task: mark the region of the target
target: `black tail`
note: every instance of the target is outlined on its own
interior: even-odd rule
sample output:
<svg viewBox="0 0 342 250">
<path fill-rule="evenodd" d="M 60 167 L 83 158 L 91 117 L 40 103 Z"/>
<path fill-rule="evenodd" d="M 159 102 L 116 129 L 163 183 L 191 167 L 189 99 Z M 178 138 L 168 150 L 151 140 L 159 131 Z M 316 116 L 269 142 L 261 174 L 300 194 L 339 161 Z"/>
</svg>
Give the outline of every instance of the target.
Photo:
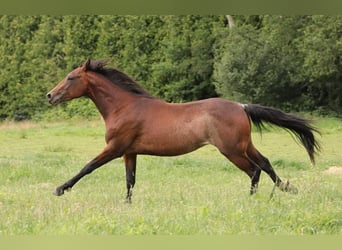
<svg viewBox="0 0 342 250">
<path fill-rule="evenodd" d="M 311 162 L 315 163 L 314 155 L 320 150 L 320 146 L 313 133 L 314 132 L 320 133 L 311 123 L 311 121 L 294 115 L 288 114 L 276 109 L 259 105 L 252 104 L 244 105 L 245 111 L 255 126 L 261 131 L 264 126 L 263 122 L 266 122 L 290 130 L 296 137 L 299 141 L 305 148 L 309 155 Z"/>
</svg>

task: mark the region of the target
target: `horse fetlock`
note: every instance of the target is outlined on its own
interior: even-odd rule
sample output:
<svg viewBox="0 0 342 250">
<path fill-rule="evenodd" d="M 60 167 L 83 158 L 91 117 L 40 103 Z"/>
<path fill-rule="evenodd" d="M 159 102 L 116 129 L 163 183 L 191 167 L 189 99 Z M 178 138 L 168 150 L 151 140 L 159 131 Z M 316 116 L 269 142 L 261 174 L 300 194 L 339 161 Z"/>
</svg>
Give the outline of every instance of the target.
<svg viewBox="0 0 342 250">
<path fill-rule="evenodd" d="M 250 194 L 251 195 L 252 195 L 256 193 L 257 193 L 258 185 L 257 184 L 252 186 L 251 185 Z"/>
<path fill-rule="evenodd" d="M 126 199 L 126 203 L 131 203 L 132 202 L 131 199 L 133 192 L 131 187 L 129 190 L 128 188 Z"/>
</svg>

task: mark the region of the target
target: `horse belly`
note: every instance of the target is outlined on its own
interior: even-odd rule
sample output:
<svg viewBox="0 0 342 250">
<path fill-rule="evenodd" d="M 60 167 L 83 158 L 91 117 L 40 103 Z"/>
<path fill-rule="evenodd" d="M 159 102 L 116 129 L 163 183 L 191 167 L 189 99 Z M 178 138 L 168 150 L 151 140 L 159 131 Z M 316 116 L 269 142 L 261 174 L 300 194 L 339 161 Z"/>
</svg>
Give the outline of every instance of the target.
<svg viewBox="0 0 342 250">
<path fill-rule="evenodd" d="M 131 150 L 138 154 L 146 154 L 160 156 L 174 156 L 183 154 L 188 153 L 208 144 L 204 129 L 194 129 L 193 125 L 180 123 L 174 125 L 164 126 L 160 126 L 157 128 L 151 128 L 146 132 L 137 138 L 137 139 L 132 146 Z"/>
</svg>

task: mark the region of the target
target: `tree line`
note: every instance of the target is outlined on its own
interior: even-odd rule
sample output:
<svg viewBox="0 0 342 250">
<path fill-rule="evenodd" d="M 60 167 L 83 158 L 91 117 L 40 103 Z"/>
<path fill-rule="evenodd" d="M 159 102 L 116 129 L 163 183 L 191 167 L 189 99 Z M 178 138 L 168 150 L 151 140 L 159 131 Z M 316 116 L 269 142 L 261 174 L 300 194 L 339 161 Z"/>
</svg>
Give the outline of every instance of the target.
<svg viewBox="0 0 342 250">
<path fill-rule="evenodd" d="M 9 119 L 42 119 L 51 112 L 51 108 L 45 98 L 45 93 L 60 81 L 70 71 L 87 59 L 111 58 L 111 65 L 121 70 L 134 78 L 152 94 L 171 102 L 182 102 L 218 96 L 246 103 L 258 103 L 291 111 L 315 111 L 338 114 L 342 113 L 341 55 L 342 49 L 342 16 L 293 16 L 263 15 L 243 16 L 237 15 L 227 16 L 209 15 L 205 16 L 193 15 L 171 16 L 144 15 L 139 16 L 82 15 L 47 16 L 2 15 L 0 19 L 0 120 Z M 86 98 L 59 106 L 53 111 L 66 117 L 77 115 L 85 117 L 97 115 L 95 108 Z"/>
</svg>

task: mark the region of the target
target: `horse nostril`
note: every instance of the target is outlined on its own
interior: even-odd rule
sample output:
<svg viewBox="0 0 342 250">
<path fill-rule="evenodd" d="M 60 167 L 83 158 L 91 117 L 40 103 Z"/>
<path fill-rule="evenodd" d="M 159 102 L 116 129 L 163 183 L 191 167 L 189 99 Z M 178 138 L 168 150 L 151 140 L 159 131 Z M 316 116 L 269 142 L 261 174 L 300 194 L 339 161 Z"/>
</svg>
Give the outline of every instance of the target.
<svg viewBox="0 0 342 250">
<path fill-rule="evenodd" d="M 46 95 L 49 100 L 51 99 L 51 94 L 49 93 Z"/>
</svg>

